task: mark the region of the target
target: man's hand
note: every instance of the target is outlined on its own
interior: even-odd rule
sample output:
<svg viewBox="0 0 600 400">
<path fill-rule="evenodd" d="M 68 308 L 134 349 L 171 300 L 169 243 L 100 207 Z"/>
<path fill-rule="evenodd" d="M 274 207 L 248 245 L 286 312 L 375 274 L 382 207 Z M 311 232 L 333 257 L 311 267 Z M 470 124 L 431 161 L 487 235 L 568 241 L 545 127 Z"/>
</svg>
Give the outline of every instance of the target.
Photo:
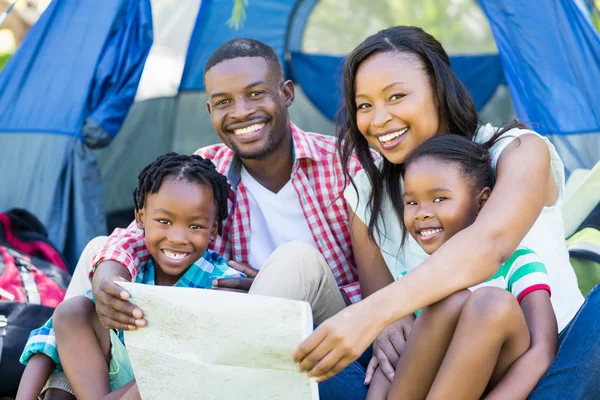
<svg viewBox="0 0 600 400">
<path fill-rule="evenodd" d="M 228 263 L 230 267 L 246 275 L 248 278 L 226 278 L 220 279 L 213 281 L 213 285 L 215 289 L 231 290 L 232 291 L 248 292 L 255 278 L 259 271 L 253 268 L 247 264 L 241 263 L 234 261 L 229 261 Z"/>
<path fill-rule="evenodd" d="M 415 315 L 410 315 L 390 325 L 383 331 L 378 336 L 373 345 L 373 356 L 369 363 L 366 373 L 365 380 L 365 385 L 370 385 L 374 372 L 378 366 L 391 383 L 395 373 L 395 367 L 400 357 L 409 335 L 415 320 Z"/>
</svg>

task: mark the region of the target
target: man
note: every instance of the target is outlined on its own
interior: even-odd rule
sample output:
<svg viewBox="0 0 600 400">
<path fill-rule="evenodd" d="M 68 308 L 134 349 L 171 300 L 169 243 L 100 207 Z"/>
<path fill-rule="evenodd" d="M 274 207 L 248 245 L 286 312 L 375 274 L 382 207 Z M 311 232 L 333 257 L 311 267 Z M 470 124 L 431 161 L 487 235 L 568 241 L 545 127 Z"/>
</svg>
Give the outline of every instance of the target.
<svg viewBox="0 0 600 400">
<path fill-rule="evenodd" d="M 334 138 L 303 131 L 290 122 L 287 109 L 295 99 L 292 81 L 285 81 L 280 61 L 273 49 L 263 43 L 248 39 L 234 39 L 219 47 L 208 60 L 204 70 L 205 85 L 208 97 L 207 108 L 216 132 L 223 143 L 200 149 L 196 153 L 212 160 L 220 172 L 227 176 L 232 188 L 228 215 L 222 235 L 210 247 L 231 261 L 231 266 L 245 273 L 249 279 L 224 279 L 214 283 L 219 288 L 233 289 L 309 301 L 313 307 L 315 322 L 319 323 L 345 306 L 360 299 L 357 273 L 352 254 L 346 206 L 340 195 L 344 185 L 344 174 L 336 155 Z M 99 317 L 106 327 L 122 329 L 144 323 L 138 310 L 128 303 L 114 298 L 120 291 L 110 278 L 119 276 L 129 280 L 136 275 L 140 264 L 147 260 L 148 254 L 143 245 L 142 234 L 133 224 L 126 230 L 118 230 L 113 233 L 100 253 L 94 258 L 93 285 Z M 306 289 L 307 279 L 313 281 L 317 276 L 320 285 Z M 355 174 L 361 167 L 355 160 L 347 174 Z M 311 264 L 328 265 L 322 270 L 316 270 Z M 313 271 L 308 278 L 305 270 L 310 267 Z M 341 290 L 329 290 L 334 285 Z"/>
<path fill-rule="evenodd" d="M 360 300 L 358 278 L 352 252 L 346 206 L 342 194 L 346 174 L 353 176 L 361 167 L 354 159 L 348 171 L 343 171 L 335 150 L 335 138 L 304 132 L 290 121 L 287 109 L 294 101 L 294 87 L 292 81 L 285 81 L 279 58 L 269 46 L 251 39 L 234 39 L 221 46 L 212 54 L 204 68 L 205 87 L 208 97 L 207 106 L 215 131 L 223 143 L 200 149 L 195 153 L 213 161 L 218 171 L 227 176 L 230 184 L 229 215 L 224 224 L 223 235 L 208 246 L 230 260 L 230 265 L 247 275 L 248 279 L 222 279 L 213 283 L 217 289 L 235 290 L 307 301 L 311 304 L 315 323 L 320 323 L 352 302 Z M 117 229 L 108 239 L 97 238 L 84 250 L 74 276 L 74 281 L 80 279 L 89 286 L 84 275 L 91 264 L 92 286 L 100 321 L 107 328 L 127 330 L 146 325 L 142 311 L 127 301 L 129 295 L 113 282 L 118 279 L 132 280 L 149 256 L 143 241 L 143 234 L 133 222 L 128 229 Z M 348 392 L 362 399 L 366 391 L 362 382 L 364 370 L 349 370 L 360 378 L 332 380 L 320 387 L 323 398 L 349 398 Z M 344 384 L 345 380 L 358 383 L 352 388 Z M 98 252 L 98 245 L 105 246 Z"/>
</svg>

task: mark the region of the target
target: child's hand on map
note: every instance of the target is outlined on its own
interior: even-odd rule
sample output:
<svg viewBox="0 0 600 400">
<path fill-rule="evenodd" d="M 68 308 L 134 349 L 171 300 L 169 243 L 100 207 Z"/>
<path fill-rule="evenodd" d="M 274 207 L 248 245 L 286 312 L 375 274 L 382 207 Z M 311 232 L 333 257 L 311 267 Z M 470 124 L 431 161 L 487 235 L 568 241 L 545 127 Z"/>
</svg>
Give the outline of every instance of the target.
<svg viewBox="0 0 600 400">
<path fill-rule="evenodd" d="M 119 280 L 127 282 L 128 280 L 117 274 L 125 268 L 120 264 L 113 261 L 104 261 L 102 269 L 98 269 L 94 275 L 92 284 L 93 288 L 93 295 L 96 302 L 96 311 L 102 325 L 108 329 L 134 330 L 138 327 L 144 327 L 146 324 L 142 310 L 129 302 L 130 294 L 114 282 Z"/>
</svg>

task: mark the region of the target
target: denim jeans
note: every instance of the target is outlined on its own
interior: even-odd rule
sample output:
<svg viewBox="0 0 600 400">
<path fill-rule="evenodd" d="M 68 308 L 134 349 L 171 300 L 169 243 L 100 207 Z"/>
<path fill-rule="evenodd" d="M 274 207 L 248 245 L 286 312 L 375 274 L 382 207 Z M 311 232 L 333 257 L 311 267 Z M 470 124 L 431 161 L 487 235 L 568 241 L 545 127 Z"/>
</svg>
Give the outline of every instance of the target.
<svg viewBox="0 0 600 400">
<path fill-rule="evenodd" d="M 559 339 L 559 345 L 556 359 L 528 398 L 530 400 L 542 400 L 567 399 L 571 400 L 586 399 L 600 399 L 600 285 L 597 285 L 590 293 L 579 311 L 562 333 Z"/>
<path fill-rule="evenodd" d="M 559 346 L 556 359 L 530 395 L 527 400 L 587 400 L 600 399 L 600 284 L 591 291 L 581 308 L 559 337 Z M 349 366 L 336 376 L 320 384 L 319 391 L 321 400 L 366 399 L 367 387 L 363 384 L 367 365 L 371 355 L 366 352 L 360 359 Z"/>
<path fill-rule="evenodd" d="M 319 383 L 319 394 L 320 400 L 363 400 L 366 398 L 368 387 L 364 385 L 366 369 L 373 353 L 370 347 L 359 359 L 351 364 L 335 376 L 323 382 Z"/>
</svg>

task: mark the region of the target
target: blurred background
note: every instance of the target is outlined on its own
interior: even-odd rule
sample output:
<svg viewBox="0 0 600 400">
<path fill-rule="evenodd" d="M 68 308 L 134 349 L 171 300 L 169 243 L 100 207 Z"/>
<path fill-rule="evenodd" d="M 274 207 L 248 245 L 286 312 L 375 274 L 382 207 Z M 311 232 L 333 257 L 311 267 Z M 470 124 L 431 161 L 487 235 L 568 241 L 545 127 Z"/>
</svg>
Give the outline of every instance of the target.
<svg viewBox="0 0 600 400">
<path fill-rule="evenodd" d="M 28 208 L 45 223 L 53 240 L 73 266 L 85 244 L 93 237 L 129 223 L 133 217 L 131 195 L 141 168 L 157 156 L 170 150 L 187 153 L 218 141 L 207 114 L 202 69 L 213 49 L 233 37 L 250 37 L 267 43 L 280 54 L 288 78 L 296 82 L 296 100 L 290 110 L 292 120 L 305 130 L 334 135 L 333 119 L 340 104 L 339 73 L 343 57 L 370 34 L 394 25 L 418 25 L 441 41 L 450 56 L 453 68 L 473 96 L 481 121 L 498 125 L 517 117 L 551 139 L 564 161 L 568 174 L 579 168 L 592 168 L 600 157 L 600 75 L 599 0 L 541 0 L 533 2 L 510 0 L 191 0 L 103 0 L 99 3 L 81 0 L 19 0 L 0 29 L 0 180 L 4 183 L 0 196 L 0 211 L 16 206 Z M 13 2 L 0 0 L 0 13 Z"/>
</svg>

